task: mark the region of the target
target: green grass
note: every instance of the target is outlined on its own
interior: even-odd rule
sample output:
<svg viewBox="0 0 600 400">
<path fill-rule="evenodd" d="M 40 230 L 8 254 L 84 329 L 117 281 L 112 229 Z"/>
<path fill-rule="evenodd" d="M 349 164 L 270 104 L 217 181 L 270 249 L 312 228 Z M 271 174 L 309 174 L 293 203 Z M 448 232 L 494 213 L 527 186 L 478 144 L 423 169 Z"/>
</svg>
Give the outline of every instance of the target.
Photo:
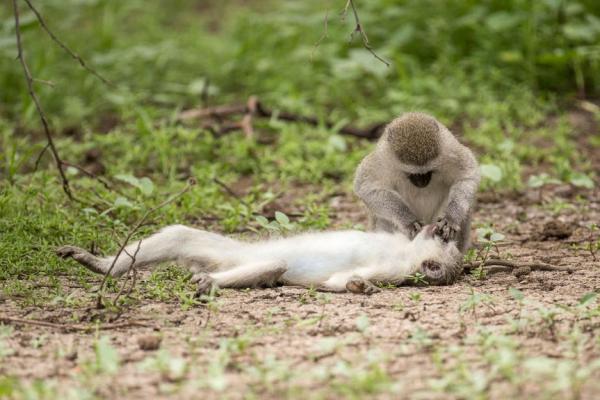
<svg viewBox="0 0 600 400">
<path fill-rule="evenodd" d="M 90 298 L 72 298 L 61 277 L 90 289 L 96 284 L 92 275 L 74 263 L 57 259 L 53 249 L 67 243 L 111 253 L 144 212 L 183 188 L 189 176 L 199 183 L 180 199 L 158 211 L 136 237 L 170 223 L 184 223 L 237 235 L 328 228 L 336 211 L 328 199 L 336 192 L 351 193 L 354 169 L 373 144 L 338 134 L 337 129 L 269 120 L 255 121 L 258 140 L 245 139 L 239 131 L 219 138 L 196 126 L 176 124 L 175 117 L 182 108 L 243 102 L 255 94 L 269 107 L 328 119 L 340 126 L 348 122 L 360 126 L 387 120 L 407 110 L 430 111 L 475 149 L 484 168 L 482 191 L 542 190 L 545 185 L 558 181 L 581 187 L 594 187 L 595 174 L 588 156 L 579 149 L 600 150 L 599 138 L 576 132 L 569 123 L 569 110 L 585 108 L 600 121 L 600 108 L 592 102 L 600 93 L 600 3 L 592 0 L 561 1 L 356 1 L 357 7 L 374 50 L 392 64 L 388 69 L 363 48 L 359 39 L 347 41 L 354 27 L 351 14 L 343 22 L 338 16 L 346 1 L 169 1 L 52 0 L 35 2 L 56 34 L 117 87 L 106 87 L 66 55 L 40 29 L 31 12 L 20 2 L 24 50 L 33 75 L 54 85 L 34 84 L 50 120 L 59 151 L 66 161 L 83 165 L 90 150 L 99 151 L 105 177 L 117 191 L 106 190 L 99 182 L 67 169 L 74 193 L 82 202 L 68 202 L 48 152 L 35 171 L 35 158 L 46 144 L 16 56 L 12 10 L 8 3 L 0 5 L 0 292 L 24 305 L 88 305 Z M 485 396 L 485 380 L 506 379 L 519 388 L 521 370 L 532 377 L 554 379 L 551 371 L 541 371 L 539 365 L 505 366 L 503 357 L 520 357 L 510 341 L 491 337 L 479 347 L 487 375 L 474 375 L 467 362 L 456 358 L 460 369 L 439 368 L 442 379 L 431 383 L 432 390 L 447 390 L 464 397 Z M 177 301 L 183 309 L 197 305 L 185 271 L 166 265 L 137 286 L 132 300 Z M 332 390 L 345 397 L 397 390 L 376 357 L 367 366 L 355 367 L 342 362 Z M 14 378 L 0 378 L 0 393 L 16 390 L 47 398 L 56 392 L 56 382 L 38 382 L 24 390 Z M 248 372 L 268 387 L 272 379 L 285 381 L 289 377 L 269 375 L 286 360 L 263 360 Z M 575 375 L 576 353 L 560 367 L 574 375 L 548 394 L 577 392 L 583 372 Z M 475 314 L 493 301 L 475 291 L 464 306 L 463 314 Z M 249 182 L 241 200 L 230 195 L 214 182 L 215 177 L 235 188 L 239 181 Z M 148 368 L 167 374 L 178 373 L 180 365 L 170 365 L 160 353 Z M 237 355 L 244 350 L 224 343 L 218 357 Z M 425 349 L 430 340 L 417 329 L 410 338 Z M 217 377 L 228 364 L 217 357 L 210 373 Z M 555 200 L 543 206 L 558 214 L 565 206 Z M 85 381 L 71 393 L 74 398 L 88 394 Z M 326 303 L 310 293 L 299 301 Z M 413 292 L 408 303 L 421 302 L 421 292 Z M 290 385 L 286 393 L 303 394 L 303 388 Z M 324 32 L 324 15 L 328 15 L 327 36 L 315 47 Z M 82 365 L 92 371 L 97 360 L 83 360 Z M 109 291 L 118 291 L 116 282 L 109 283 Z M 545 313 L 546 328 L 553 316 Z M 288 220 L 276 211 L 293 215 Z M 347 227 L 358 221 L 342 221 Z"/>
</svg>

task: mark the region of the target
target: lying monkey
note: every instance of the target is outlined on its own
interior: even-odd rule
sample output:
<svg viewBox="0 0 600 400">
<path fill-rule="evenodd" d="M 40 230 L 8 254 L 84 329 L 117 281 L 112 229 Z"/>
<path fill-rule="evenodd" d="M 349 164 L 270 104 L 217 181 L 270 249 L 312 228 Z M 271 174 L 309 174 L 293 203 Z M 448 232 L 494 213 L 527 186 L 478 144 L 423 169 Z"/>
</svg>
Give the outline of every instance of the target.
<svg viewBox="0 0 600 400">
<path fill-rule="evenodd" d="M 378 292 L 377 283 L 399 284 L 418 272 L 429 284 L 448 284 L 453 282 L 461 271 L 461 254 L 454 241 L 446 242 L 435 234 L 438 228 L 433 224 L 427 226 L 411 241 L 402 233 L 348 231 L 309 233 L 285 238 L 253 242 L 243 242 L 217 234 L 180 225 L 170 226 L 141 241 L 127 246 L 115 262 L 115 256 L 100 258 L 83 249 L 72 246 L 63 246 L 57 250 L 57 254 L 65 259 L 71 257 L 93 272 L 106 274 L 113 265 L 110 275 L 118 277 L 127 272 L 132 266 L 136 268 L 165 261 L 175 261 L 189 267 L 193 275 L 192 282 L 197 282 L 199 294 L 207 292 L 215 285 L 222 288 L 245 288 L 280 284 L 313 287 L 321 291 L 362 293 L 369 294 Z"/>
</svg>

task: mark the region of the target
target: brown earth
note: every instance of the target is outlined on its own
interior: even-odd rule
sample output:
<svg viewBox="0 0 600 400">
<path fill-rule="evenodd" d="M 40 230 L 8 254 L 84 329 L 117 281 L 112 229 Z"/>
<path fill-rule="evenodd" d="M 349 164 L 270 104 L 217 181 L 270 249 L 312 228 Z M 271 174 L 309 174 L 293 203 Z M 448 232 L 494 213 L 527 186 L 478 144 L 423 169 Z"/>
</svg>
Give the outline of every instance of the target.
<svg viewBox="0 0 600 400">
<path fill-rule="evenodd" d="M 360 397 L 371 392 L 376 397 L 447 398 L 471 396 L 434 392 L 430 379 L 444 377 L 455 380 L 461 358 L 470 370 L 464 375 L 476 378 L 478 369 L 490 372 L 494 367 L 478 342 L 489 332 L 514 339 L 516 359 L 512 368 L 518 373 L 525 358 L 544 356 L 551 360 L 577 360 L 582 367 L 600 356 L 598 328 L 600 319 L 594 315 L 585 318 L 557 306 L 575 307 L 584 294 L 600 290 L 600 264 L 585 247 L 591 237 L 598 241 L 598 232 L 590 236 L 589 224 L 600 221 L 600 197 L 598 192 L 577 192 L 564 186 L 545 190 L 540 200 L 538 191 L 502 197 L 501 203 L 482 195 L 475 218 L 479 225 L 490 223 L 507 237 L 496 249 L 502 257 L 522 261 L 534 260 L 579 268 L 576 272 L 532 272 L 518 277 L 502 272 L 481 280 L 466 275 L 456 284 L 444 287 L 399 287 L 370 296 L 347 294 L 321 294 L 297 288 L 286 287 L 261 290 L 224 290 L 214 303 L 184 309 L 179 301 L 166 302 L 142 300 L 140 305 L 126 311 L 117 321 L 142 321 L 152 327 L 129 327 L 98 332 L 66 332 L 56 327 L 43 327 L 6 321 L 15 328 L 7 339 L 9 355 L 0 360 L 0 374 L 29 380 L 37 378 L 56 383 L 59 393 L 67 393 L 70 387 L 83 387 L 104 398 L 272 398 L 302 396 L 314 398 Z M 59 307 L 49 304 L 21 307 L 18 299 L 1 299 L 2 316 L 51 322 L 68 326 L 77 321 L 88 320 L 95 311 L 93 297 L 79 287 L 67 289 L 73 299 L 82 298 L 87 306 Z M 550 381 L 513 383 L 496 376 L 485 388 L 492 398 L 525 397 L 546 393 Z M 116 375 L 93 373 L 95 338 L 106 335 L 119 354 L 121 365 Z M 334 226 L 364 220 L 364 214 L 353 196 L 343 194 L 330 200 L 336 211 Z M 558 392 L 594 399 L 600 390 L 595 371 L 576 391 Z M 581 332 L 583 350 L 574 358 L 570 339 L 574 331 Z M 526 298 L 522 306 L 508 290 L 517 288 Z M 175 360 L 168 366 L 147 366 L 157 359 Z M 559 199 L 571 204 L 557 212 L 552 206 Z M 557 310 L 555 317 L 544 319 L 544 310 Z M 524 325 L 515 329 L 515 321 Z"/>
</svg>

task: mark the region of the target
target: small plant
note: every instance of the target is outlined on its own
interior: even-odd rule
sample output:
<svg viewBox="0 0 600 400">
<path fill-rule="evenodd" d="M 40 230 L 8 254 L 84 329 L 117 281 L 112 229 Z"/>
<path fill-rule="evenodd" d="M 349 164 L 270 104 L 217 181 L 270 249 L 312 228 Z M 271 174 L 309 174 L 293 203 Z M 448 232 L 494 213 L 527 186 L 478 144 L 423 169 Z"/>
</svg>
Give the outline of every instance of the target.
<svg viewBox="0 0 600 400">
<path fill-rule="evenodd" d="M 425 275 L 419 272 L 415 272 L 414 274 L 406 276 L 413 284 L 418 285 L 428 285 L 428 283 Z"/>
<path fill-rule="evenodd" d="M 358 331 L 360 332 L 364 335 L 369 327 L 370 327 L 370 321 L 367 315 L 366 314 L 362 314 L 355 320 L 355 325 Z"/>
<path fill-rule="evenodd" d="M 414 291 L 416 292 L 410 292 L 409 297 L 410 299 L 415 302 L 419 302 L 421 299 L 421 294 L 422 293 Z"/>
<path fill-rule="evenodd" d="M 87 364 L 90 373 L 95 374 L 102 373 L 110 375 L 114 375 L 119 371 L 120 365 L 120 358 L 117 351 L 110 343 L 110 338 L 107 336 L 101 336 L 94 344 L 94 352 L 95 358 Z"/>
<path fill-rule="evenodd" d="M 429 350 L 433 347 L 434 343 L 433 339 L 431 337 L 426 330 L 418 326 L 417 326 L 415 330 L 411 333 L 410 337 L 410 341 L 415 344 L 416 344 L 418 348 L 423 349 Z"/>
<path fill-rule="evenodd" d="M 275 232 L 283 232 L 292 231 L 296 229 L 296 225 L 290 222 L 289 217 L 285 214 L 281 212 L 277 211 L 275 214 L 275 220 L 269 221 L 265 216 L 257 216 L 255 219 L 258 224 L 265 229 Z"/>
<path fill-rule="evenodd" d="M 488 258 L 491 250 L 493 247 L 499 257 L 500 253 L 497 244 L 505 239 L 505 235 L 501 233 L 495 232 L 491 225 L 490 226 L 478 228 L 476 229 L 478 243 L 482 244 L 482 246 L 479 250 L 475 258 L 476 260 L 480 261 L 482 266 Z"/>
<path fill-rule="evenodd" d="M 459 310 L 462 312 L 471 312 L 476 320 L 477 318 L 476 311 L 481 304 L 493 311 L 494 311 L 493 305 L 494 301 L 493 297 L 488 294 L 476 292 L 471 286 L 470 290 L 470 294 L 465 302 L 461 305 Z"/>
</svg>

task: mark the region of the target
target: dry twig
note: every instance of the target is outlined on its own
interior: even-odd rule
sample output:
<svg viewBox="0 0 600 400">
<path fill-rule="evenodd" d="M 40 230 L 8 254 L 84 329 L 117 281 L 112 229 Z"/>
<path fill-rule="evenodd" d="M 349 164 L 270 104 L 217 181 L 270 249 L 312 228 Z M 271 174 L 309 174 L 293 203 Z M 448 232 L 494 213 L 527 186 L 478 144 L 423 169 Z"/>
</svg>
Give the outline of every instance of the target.
<svg viewBox="0 0 600 400">
<path fill-rule="evenodd" d="M 314 54 L 320 45 L 328 36 L 328 26 L 329 10 L 327 10 L 324 21 L 324 32 L 315 44 L 311 52 L 311 60 L 313 60 L 314 56 Z"/>
<path fill-rule="evenodd" d="M 118 323 L 96 324 L 92 325 L 74 324 L 65 324 L 53 323 L 45 321 L 33 320 L 9 317 L 7 316 L 0 316 L 0 322 L 5 323 L 24 325 L 31 325 L 59 329 L 66 332 L 73 331 L 81 331 L 86 332 L 96 330 L 108 330 L 132 327 L 143 327 L 157 329 L 153 326 L 139 321 L 126 321 Z"/>
<path fill-rule="evenodd" d="M 14 12 L 15 27 L 16 41 L 18 53 L 17 57 L 21 64 L 25 76 L 29 94 L 33 101 L 42 123 L 47 142 L 47 146 L 42 151 L 35 164 L 39 163 L 39 159 L 46 149 L 50 149 L 61 178 L 63 189 L 69 199 L 74 200 L 69 183 L 63 168 L 62 161 L 59 155 L 50 131 L 48 120 L 43 110 L 33 86 L 34 80 L 25 59 L 22 46 L 19 13 L 17 2 L 17 0 L 12 0 Z"/>
<path fill-rule="evenodd" d="M 223 105 L 219 106 L 193 109 L 187 110 L 180 113 L 177 119 L 180 121 L 188 121 L 198 119 L 213 119 L 222 120 L 229 117 L 237 115 L 246 115 L 250 114 L 252 117 L 273 118 L 284 121 L 305 123 L 314 126 L 318 126 L 322 122 L 327 128 L 331 128 L 335 126 L 334 122 L 328 121 L 321 122 L 318 118 L 311 116 L 305 116 L 289 112 L 273 110 L 263 105 L 259 100 L 252 96 L 246 104 Z M 379 137 L 386 123 L 380 122 L 363 129 L 348 125 L 344 126 L 339 129 L 339 133 L 342 134 L 372 140 Z M 236 130 L 243 129 L 241 122 L 233 122 L 227 121 L 219 126 L 216 130 L 212 124 L 207 124 L 203 125 L 204 128 L 213 130 L 217 133 L 224 134 Z"/>
<path fill-rule="evenodd" d="M 390 66 L 390 63 L 378 55 L 371 46 L 366 32 L 361 24 L 358 13 L 353 0 L 348 0 L 344 8 L 342 15 L 344 19 L 347 14 L 349 6 L 352 10 L 356 25 L 354 30 L 351 35 L 351 41 L 353 38 L 355 33 L 358 33 L 361 37 L 363 42 L 363 46 L 377 59 L 383 63 L 388 67 Z"/>
<path fill-rule="evenodd" d="M 73 51 L 52 32 L 39 12 L 33 5 L 29 0 L 24 0 L 28 6 L 35 15 L 42 28 L 50 37 L 60 47 L 74 59 L 86 70 L 91 73 L 95 76 L 101 81 L 108 86 L 114 87 L 115 85 L 101 75 L 94 69 L 88 66 L 86 62 L 77 54 Z"/>
<path fill-rule="evenodd" d="M 529 262 L 521 263 L 507 260 L 497 259 L 489 259 L 482 262 L 478 261 L 471 262 L 464 265 L 464 270 L 470 270 L 484 266 L 497 266 L 506 267 L 508 271 L 523 268 L 527 268 L 538 271 L 559 271 L 572 273 L 576 270 L 570 267 L 558 266 L 540 262 Z"/>
</svg>

